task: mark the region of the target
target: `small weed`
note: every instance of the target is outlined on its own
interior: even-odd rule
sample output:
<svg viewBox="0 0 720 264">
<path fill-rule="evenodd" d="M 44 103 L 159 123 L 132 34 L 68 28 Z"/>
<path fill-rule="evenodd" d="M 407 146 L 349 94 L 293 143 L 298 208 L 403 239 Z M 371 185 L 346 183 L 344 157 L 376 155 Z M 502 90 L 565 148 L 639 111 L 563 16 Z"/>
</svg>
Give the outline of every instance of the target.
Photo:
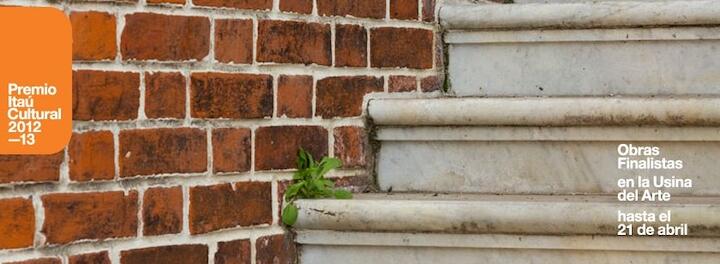
<svg viewBox="0 0 720 264">
<path fill-rule="evenodd" d="M 282 212 L 282 222 L 286 225 L 291 226 L 296 222 L 298 215 L 298 208 L 293 202 L 298 199 L 312 199 L 325 198 L 348 199 L 352 198 L 352 193 L 346 190 L 340 189 L 336 189 L 333 181 L 324 178 L 324 175 L 331 170 L 338 168 L 342 165 L 341 161 L 335 158 L 323 157 L 318 163 L 314 160 L 311 154 L 301 148 L 298 152 L 297 165 L 297 171 L 293 176 L 294 183 L 287 188 L 284 195 L 284 199 L 286 204 Z"/>
</svg>

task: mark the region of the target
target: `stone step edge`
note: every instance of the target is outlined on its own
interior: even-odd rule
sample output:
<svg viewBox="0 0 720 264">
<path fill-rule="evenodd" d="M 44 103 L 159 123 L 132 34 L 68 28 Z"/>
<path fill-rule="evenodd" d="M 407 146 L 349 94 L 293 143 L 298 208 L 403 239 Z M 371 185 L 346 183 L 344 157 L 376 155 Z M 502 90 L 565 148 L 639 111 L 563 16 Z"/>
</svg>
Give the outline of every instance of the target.
<svg viewBox="0 0 720 264">
<path fill-rule="evenodd" d="M 611 2 L 527 4 L 503 5 L 451 4 L 441 6 L 439 12 L 439 20 L 444 28 L 450 30 L 530 29 L 545 28 L 575 28 L 579 29 L 592 28 L 646 27 L 671 26 L 712 25 L 720 24 L 720 2 L 709 0 L 707 1 L 680 1 L 646 2 L 631 1 Z"/>
<path fill-rule="evenodd" d="M 488 98 L 466 97 L 462 98 L 398 99 L 373 99 L 368 102 L 368 114 L 376 126 L 459 126 L 463 125 L 490 126 L 636 126 L 640 125 L 657 126 L 720 126 L 720 98 L 710 97 L 677 97 L 657 98 L 635 97 L 494 97 Z"/>
<path fill-rule="evenodd" d="M 664 237 L 629 237 L 580 235 L 574 236 L 526 235 L 491 234 L 448 234 L 426 233 L 394 233 L 386 232 L 382 233 L 317 230 L 298 230 L 296 234 L 296 242 L 302 245 L 363 247 L 423 247 L 446 248 L 497 249 L 527 249 L 550 250 L 582 250 L 615 251 L 675 252 L 714 253 L 720 252 L 720 238 L 707 238 L 689 237 L 680 239 Z"/>
<path fill-rule="evenodd" d="M 323 230 L 377 232 L 476 234 L 566 235 L 617 235 L 618 211 L 629 212 L 646 212 L 660 213 L 671 209 L 673 217 L 670 225 L 687 224 L 690 236 L 700 237 L 720 237 L 720 197 L 674 197 L 671 202 L 657 203 L 619 203 L 614 196 L 579 196 L 511 195 L 425 194 L 358 194 L 354 199 L 348 200 L 300 200 L 296 202 L 300 210 L 298 220 L 294 227 L 300 230 Z"/>
</svg>

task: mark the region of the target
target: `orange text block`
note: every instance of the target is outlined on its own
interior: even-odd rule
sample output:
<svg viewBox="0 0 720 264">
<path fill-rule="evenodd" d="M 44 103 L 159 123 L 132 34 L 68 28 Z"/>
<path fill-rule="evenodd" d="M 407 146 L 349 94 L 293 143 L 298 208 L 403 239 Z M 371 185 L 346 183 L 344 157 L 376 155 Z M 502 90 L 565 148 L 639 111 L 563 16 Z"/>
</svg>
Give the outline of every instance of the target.
<svg viewBox="0 0 720 264">
<path fill-rule="evenodd" d="M 61 10 L 48 8 L 0 7 L 0 71 L 0 154 L 51 154 L 62 150 L 68 142 L 71 135 L 72 125 L 72 38 L 70 21 Z"/>
</svg>

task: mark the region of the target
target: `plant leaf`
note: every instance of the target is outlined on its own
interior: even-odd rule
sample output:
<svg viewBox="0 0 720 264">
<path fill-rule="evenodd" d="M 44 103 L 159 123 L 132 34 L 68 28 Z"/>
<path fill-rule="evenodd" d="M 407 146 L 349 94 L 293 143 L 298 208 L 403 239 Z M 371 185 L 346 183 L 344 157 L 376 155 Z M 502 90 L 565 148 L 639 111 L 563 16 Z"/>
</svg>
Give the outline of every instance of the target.
<svg viewBox="0 0 720 264">
<path fill-rule="evenodd" d="M 297 183 L 296 183 L 289 186 L 285 192 L 284 196 L 286 201 L 290 201 L 296 197 L 299 191 L 305 184 L 306 183 L 302 181 Z"/>
<path fill-rule="evenodd" d="M 326 186 L 330 188 L 332 188 L 336 185 L 335 184 L 333 181 L 325 179 L 322 179 L 322 180 L 325 185 Z"/>
<path fill-rule="evenodd" d="M 286 225 L 291 226 L 295 224 L 297 220 L 298 216 L 298 208 L 292 203 L 288 203 L 285 207 L 282 212 L 282 222 Z"/>
<path fill-rule="evenodd" d="M 338 199 L 351 199 L 352 197 L 352 193 L 346 190 L 342 189 L 336 189 L 334 193 L 335 198 Z"/>
<path fill-rule="evenodd" d="M 339 168 L 342 164 L 342 163 L 339 159 L 335 158 L 324 158 L 320 164 L 321 168 L 319 175 L 323 176 L 328 172 L 333 169 Z"/>
<path fill-rule="evenodd" d="M 308 159 L 307 157 L 308 153 L 301 147 L 298 151 L 298 157 L 296 162 L 297 164 L 297 169 L 301 170 L 307 168 L 309 164 L 308 163 Z"/>
</svg>

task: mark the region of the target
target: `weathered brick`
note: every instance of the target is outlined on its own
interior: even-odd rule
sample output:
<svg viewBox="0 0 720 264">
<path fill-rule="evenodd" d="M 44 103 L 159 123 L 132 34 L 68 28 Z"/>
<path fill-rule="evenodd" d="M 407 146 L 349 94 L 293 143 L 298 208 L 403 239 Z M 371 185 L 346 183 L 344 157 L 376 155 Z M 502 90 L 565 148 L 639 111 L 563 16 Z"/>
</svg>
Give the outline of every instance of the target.
<svg viewBox="0 0 720 264">
<path fill-rule="evenodd" d="M 257 62 L 264 62 L 287 63 L 329 65 L 331 64 L 331 35 L 330 26 L 326 24 L 300 22 L 294 21 L 262 20 L 259 24 L 257 45 L 258 47 Z"/>
<path fill-rule="evenodd" d="M 344 168 L 361 167 L 366 165 L 365 155 L 367 142 L 365 131 L 360 127 L 344 126 L 346 127 L 336 127 L 334 130 L 334 144 L 335 156 L 341 160 Z"/>
<path fill-rule="evenodd" d="M 95 60 L 114 59 L 117 53 L 116 46 L 116 17 L 108 13 L 107 12 L 72 12 L 70 16 L 73 32 L 73 60 Z"/>
<path fill-rule="evenodd" d="M 348 190 L 356 192 L 365 192 L 372 183 L 373 185 L 371 176 L 365 175 L 359 175 L 357 176 L 348 176 L 336 178 L 334 179 L 336 187 L 341 187 Z"/>
<path fill-rule="evenodd" d="M 362 106 L 363 98 L 367 93 L 383 91 L 384 82 L 382 77 L 362 76 L 344 76 L 342 77 L 329 77 L 318 81 L 316 85 L 316 115 L 325 118 L 361 116 L 362 111 Z"/>
<path fill-rule="evenodd" d="M 206 132 L 200 129 L 188 128 L 160 128 L 156 129 L 121 130 L 119 138 L 120 156 L 119 161 L 121 177 L 168 173 L 183 173 L 204 172 L 207 168 L 207 143 Z"/>
<path fill-rule="evenodd" d="M 291 235 L 286 233 L 284 234 L 268 236 L 264 236 L 257 239 L 256 244 L 256 264 L 291 264 L 296 263 L 297 249 L 294 241 Z"/>
<path fill-rule="evenodd" d="M 159 264 L 164 263 L 171 264 L 201 264 L 208 263 L 208 248 L 206 245 L 196 244 L 189 244 L 185 245 L 179 245 L 165 246 L 128 250 L 120 252 L 120 264 L 144 264 L 155 263 Z"/>
<path fill-rule="evenodd" d="M 215 255 L 215 264 L 251 264 L 251 248 L 250 241 L 246 239 L 241 240 L 237 240 L 224 242 L 219 242 L 217 248 Z"/>
<path fill-rule="evenodd" d="M 268 10 L 272 8 L 272 0 L 193 0 L 193 4 L 199 6 L 220 7 L 240 9 Z"/>
<path fill-rule="evenodd" d="M 401 67 L 421 69 L 425 69 L 432 68 L 434 43 L 433 45 L 433 33 L 431 30 L 407 28 L 399 28 L 384 27 L 371 29 L 371 65 L 374 67 Z"/>
<path fill-rule="evenodd" d="M 186 3 L 186 1 L 184 0 L 146 0 L 146 3 L 149 4 L 178 4 L 182 5 Z"/>
<path fill-rule="evenodd" d="M 271 127 L 261 127 L 256 130 L 255 149 L 255 170 L 288 169 L 296 167 L 296 159 L 298 151 L 301 147 L 312 154 L 316 158 L 320 158 L 327 155 L 327 145 L 328 139 L 327 130 L 319 126 L 275 126 Z"/>
<path fill-rule="evenodd" d="M 40 182 L 57 181 L 59 178 L 60 165 L 64 158 L 64 150 L 58 153 L 50 155 L 0 155 L 0 183 L 25 182 Z"/>
<path fill-rule="evenodd" d="M 220 73 L 193 73 L 191 77 L 191 109 L 192 117 L 199 118 L 227 118 L 242 119 L 271 117 L 273 112 L 273 99 L 272 76 L 268 75 L 242 74 Z"/>
<path fill-rule="evenodd" d="M 145 113 L 148 118 L 172 118 L 181 119 L 185 117 L 185 98 L 186 92 L 185 77 L 181 73 L 173 72 L 156 72 L 154 73 L 149 73 L 145 75 Z"/>
<path fill-rule="evenodd" d="M 69 162 L 69 176 L 71 180 L 76 181 L 107 180 L 113 179 L 115 175 L 114 150 L 114 143 L 112 131 L 93 131 L 84 133 L 74 133 L 71 139 L 68 148 Z"/>
<path fill-rule="evenodd" d="M 335 65 L 338 66 L 359 67 L 363 67 L 367 66 L 367 32 L 362 26 L 356 25 L 336 25 L 335 56 Z"/>
<path fill-rule="evenodd" d="M 308 14 L 312 13 L 313 5 L 313 0 L 280 0 L 280 4 L 279 7 L 281 11 L 290 12 L 300 13 L 304 14 Z"/>
<path fill-rule="evenodd" d="M 210 22 L 208 18 L 204 17 L 176 16 L 148 13 L 134 13 L 125 16 L 126 24 L 121 36 L 121 51 L 124 60 L 149 60 L 172 61 L 201 60 L 209 54 L 209 46 Z"/>
<path fill-rule="evenodd" d="M 436 1 L 434 0 L 423 0 L 422 17 L 423 21 L 427 22 L 431 22 L 435 21 L 435 7 Z"/>
<path fill-rule="evenodd" d="M 213 156 L 214 172 L 242 172 L 249 171 L 251 167 L 251 133 L 250 129 L 244 128 L 220 128 L 212 131 Z"/>
<path fill-rule="evenodd" d="M 45 215 L 44 225 L 42 232 L 46 235 L 46 244 L 63 244 L 79 240 L 90 239 L 104 240 L 110 238 L 131 237 L 137 234 L 137 192 L 131 191 L 127 195 L 120 191 L 116 192 L 72 193 L 51 194 L 42 196 Z"/>
<path fill-rule="evenodd" d="M 389 92 L 411 92 L 416 91 L 417 85 L 415 76 L 389 76 Z"/>
<path fill-rule="evenodd" d="M 224 19 L 215 20 L 215 57 L 217 61 L 225 63 L 248 64 L 253 63 L 253 20 Z"/>
<path fill-rule="evenodd" d="M 143 198 L 143 235 L 147 236 L 167 234 L 175 234 L 182 231 L 183 221 L 183 204 L 182 191 L 181 187 L 159 188 L 151 188 L 145 191 Z"/>
<path fill-rule="evenodd" d="M 73 72 L 73 120 L 128 120 L 137 118 L 139 103 L 139 74 L 128 72 L 111 72 L 99 71 L 82 70 Z"/>
<path fill-rule="evenodd" d="M 430 76 L 422 79 L 421 80 L 421 90 L 424 92 L 431 92 L 440 90 L 442 84 L 440 80 L 437 76 Z"/>
<path fill-rule="evenodd" d="M 208 186 L 199 186 L 190 188 L 190 213 L 189 217 L 191 234 L 197 234 L 210 232 L 222 229 L 237 227 L 244 227 L 263 224 L 272 224 L 272 199 L 271 184 L 268 182 L 237 182 L 233 188 L 230 183 Z"/>
<path fill-rule="evenodd" d="M 35 216 L 31 199 L 19 198 L 12 198 L 10 199 L 4 199 L 0 200 L 0 234 L 2 234 L 2 239 L 0 239 L 0 250 L 5 249 L 24 248 L 33 246 L 35 226 Z"/>
<path fill-rule="evenodd" d="M 101 251 L 103 252 L 85 253 L 87 254 L 75 255 L 68 257 L 69 264 L 111 264 L 109 257 L 108 251 Z"/>
<path fill-rule="evenodd" d="M 385 11 L 386 4 L 385 0 L 365 0 L 361 1 L 351 0 L 317 0 L 318 10 L 318 14 L 325 16 L 350 16 L 366 18 L 385 18 Z"/>
<path fill-rule="evenodd" d="M 308 118 L 312 117 L 312 100 L 313 78 L 312 76 L 295 75 L 280 75 L 278 82 L 278 87 L 277 104 L 278 116 L 284 116 L 292 118 Z"/>
<path fill-rule="evenodd" d="M 50 257 L 52 258 L 41 258 L 28 260 L 13 262 L 7 262 L 4 264 L 60 264 L 63 262 L 58 258 Z"/>
<path fill-rule="evenodd" d="M 390 17 L 394 19 L 414 20 L 418 20 L 418 0 L 390 0 Z"/>
</svg>

